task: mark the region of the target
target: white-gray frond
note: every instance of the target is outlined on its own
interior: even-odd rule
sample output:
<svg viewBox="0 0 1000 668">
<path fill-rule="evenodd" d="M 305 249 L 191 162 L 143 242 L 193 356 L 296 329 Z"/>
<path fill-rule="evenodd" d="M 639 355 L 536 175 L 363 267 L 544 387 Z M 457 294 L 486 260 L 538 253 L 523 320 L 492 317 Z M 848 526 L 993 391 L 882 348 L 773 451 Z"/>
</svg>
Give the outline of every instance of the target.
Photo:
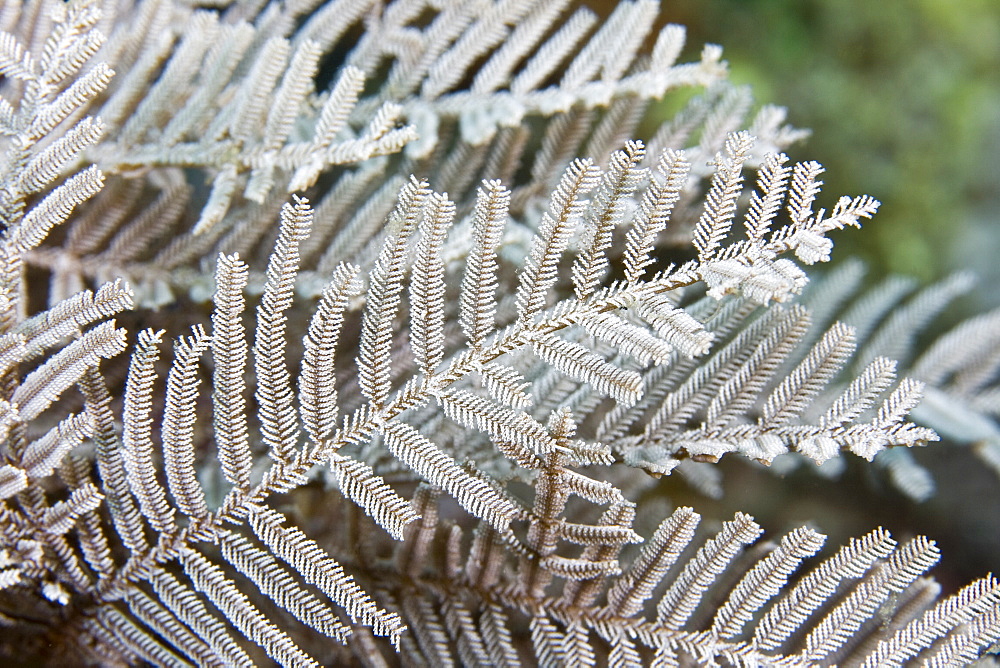
<svg viewBox="0 0 1000 668">
<path fill-rule="evenodd" d="M 528 323 L 546 304 L 548 294 L 558 277 L 557 265 L 584 211 L 584 202 L 581 198 L 597 185 L 599 170 L 590 159 L 575 161 L 566 171 L 552 196 L 549 210 L 544 214 L 521 277 L 517 293 L 518 312 L 521 322 Z"/>
<path fill-rule="evenodd" d="M 390 388 L 391 351 L 394 328 L 394 319 L 399 306 L 404 270 L 404 261 L 408 238 L 414 231 L 418 216 L 429 193 L 426 184 L 413 179 L 403 187 L 400 193 L 397 207 L 391 215 L 387 227 L 389 232 L 369 279 L 370 283 L 362 328 L 358 362 L 360 387 L 367 397 L 376 404 L 385 402 Z"/>
<path fill-rule="evenodd" d="M 168 375 L 163 419 L 161 432 L 164 444 L 164 466 L 170 491 L 180 511 L 192 518 L 204 518 L 208 513 L 203 489 L 198 481 L 195 457 L 194 431 L 200 380 L 198 375 L 200 358 L 211 345 L 210 338 L 201 326 L 194 326 L 191 337 L 182 337 L 175 342 L 174 362 Z"/>
<path fill-rule="evenodd" d="M 248 489 L 250 470 L 252 464 L 244 409 L 246 405 L 244 374 L 248 356 L 248 350 L 242 318 L 245 306 L 243 291 L 247 281 L 247 266 L 236 256 L 220 255 L 217 263 L 215 305 L 212 317 L 212 355 L 215 366 L 213 374 L 213 421 L 220 464 L 224 475 L 230 483 L 243 490 Z"/>
<path fill-rule="evenodd" d="M 144 516 L 156 530 L 169 533 L 175 529 L 173 508 L 167 501 L 164 488 L 157 478 L 152 439 L 152 394 L 157 377 L 155 366 L 159 356 L 158 346 L 162 340 L 162 331 L 143 330 L 139 335 L 136 350 L 132 357 L 124 401 L 126 420 L 122 430 L 123 459 L 128 476 L 129 486 L 138 501 Z"/>
<path fill-rule="evenodd" d="M 404 499 L 395 491 L 365 463 L 334 454 L 330 460 L 330 466 L 337 478 L 337 485 L 342 493 L 357 504 L 380 526 L 396 539 L 403 539 L 405 527 L 411 522 L 420 518 L 409 502 Z"/>
<path fill-rule="evenodd" d="M 313 541 L 296 528 L 283 526 L 285 519 L 274 510 L 255 509 L 249 516 L 250 525 L 260 540 L 268 546 L 271 551 L 299 573 L 304 580 L 314 585 L 339 604 L 352 619 L 372 628 L 375 633 L 397 638 L 404 629 L 400 622 L 398 615 L 379 609 L 368 596 L 343 569 L 338 563 L 331 558 Z"/>
<path fill-rule="evenodd" d="M 399 421 L 382 428 L 385 441 L 390 452 L 426 480 L 448 492 L 463 507 L 476 517 L 482 517 L 500 531 L 505 529 L 517 513 L 517 509 L 511 501 L 491 487 L 489 483 L 477 476 L 471 475 L 433 443 L 410 426 Z"/>
<path fill-rule="evenodd" d="M 125 349 L 125 330 L 115 328 L 114 321 L 106 321 L 93 328 L 52 356 L 24 378 L 14 391 L 10 399 L 17 407 L 18 419 L 26 421 L 33 419 L 45 410 L 69 388 L 79 381 L 88 368 L 97 366 L 100 359 L 113 357 Z"/>
<path fill-rule="evenodd" d="M 264 289 L 258 308 L 257 326 L 254 339 L 254 363 L 257 379 L 256 397 L 262 424 L 262 434 L 270 455 L 277 462 L 286 461 L 292 457 L 299 435 L 299 429 L 294 408 L 290 374 L 285 357 L 287 317 L 283 314 L 292 304 L 293 289 L 299 265 L 298 246 L 308 234 L 311 226 L 312 212 L 306 200 L 297 199 L 295 205 L 283 206 L 276 249 L 269 261 Z"/>
<path fill-rule="evenodd" d="M 321 442 L 331 435 L 339 416 L 336 385 L 331 380 L 336 376 L 336 350 L 343 324 L 345 310 L 349 299 L 360 292 L 361 286 L 358 276 L 360 268 L 350 265 L 341 265 L 337 269 L 323 293 L 303 341 L 304 350 L 299 381 L 299 398 L 301 415 L 304 427 L 315 442 Z"/>
<path fill-rule="evenodd" d="M 180 555 L 185 572 L 195 587 L 207 597 L 243 635 L 262 647 L 270 657 L 283 666 L 310 667 L 319 665 L 301 650 L 286 633 L 266 618 L 233 583 L 223 570 L 193 550 L 187 550 Z"/>
<path fill-rule="evenodd" d="M 699 260 L 703 262 L 710 260 L 729 233 L 736 211 L 736 201 L 742 192 L 743 176 L 743 166 L 754 139 L 747 133 L 739 133 L 727 139 L 725 153 L 719 153 L 715 159 L 715 170 L 711 187 L 706 196 L 705 209 L 695 229 L 692 240 L 698 252 Z"/>
<path fill-rule="evenodd" d="M 999 462 L 996 317 L 987 316 L 955 329 L 906 372 L 911 344 L 968 282 L 963 275 L 921 292 L 900 281 L 868 292 L 856 266 L 798 301 L 810 277 L 799 267 L 830 259 L 830 232 L 872 217 L 879 204 L 869 196 L 843 197 L 822 209 L 818 162 L 788 163 L 787 145 L 802 136 L 775 106 L 753 112 L 749 90 L 726 84 L 719 46 L 683 64 L 684 28 L 659 24 L 656 0 L 617 2 L 606 18 L 566 0 L 243 2 L 33 0 L 0 10 L 0 439 L 0 625 L 0 660 L 24 639 L 26 654 L 103 665 L 597 665 L 954 664 L 976 660 L 1000 638 L 997 582 L 987 577 L 944 599 L 926 571 L 938 557 L 932 541 L 918 537 L 899 547 L 880 529 L 812 567 L 824 536 L 806 527 L 752 548 L 763 528 L 743 512 L 714 532 L 687 506 L 670 513 L 653 476 L 677 472 L 690 486 L 717 497 L 728 490 L 715 461 L 732 453 L 786 470 L 805 457 L 824 462 L 848 451 L 877 463 L 912 496 L 926 495 L 934 482 L 904 448 L 953 431 Z M 678 88 L 703 88 L 674 119 L 648 126 L 663 94 Z"/>
<path fill-rule="evenodd" d="M 733 520 L 724 524 L 719 534 L 699 549 L 695 557 L 688 562 L 682 572 L 674 581 L 657 603 L 657 623 L 668 629 L 677 629 L 685 623 L 699 603 L 703 594 L 726 567 L 741 547 L 754 541 L 763 531 L 749 516 L 741 513 Z"/>
<path fill-rule="evenodd" d="M 651 252 L 658 236 L 666 227 L 673 209 L 680 198 L 680 194 L 686 183 L 690 165 L 685 159 L 685 153 L 668 148 L 661 152 L 656 165 L 652 183 L 643 196 L 641 209 L 632 224 L 627 235 L 624 257 L 626 280 L 633 282 L 639 279 L 647 266 L 653 263 Z"/>
</svg>

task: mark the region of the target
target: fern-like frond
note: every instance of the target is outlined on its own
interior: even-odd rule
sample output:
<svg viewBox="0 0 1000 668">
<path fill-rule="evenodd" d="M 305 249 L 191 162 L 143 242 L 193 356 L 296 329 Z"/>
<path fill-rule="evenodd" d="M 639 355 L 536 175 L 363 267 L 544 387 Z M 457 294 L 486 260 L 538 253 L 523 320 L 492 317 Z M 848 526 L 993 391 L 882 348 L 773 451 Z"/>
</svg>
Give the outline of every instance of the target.
<svg viewBox="0 0 1000 668">
<path fill-rule="evenodd" d="M 54 355 L 26 377 L 13 393 L 11 400 L 17 407 L 20 420 L 32 420 L 48 407 L 71 386 L 81 379 L 87 368 L 96 366 L 100 359 L 113 357 L 123 350 L 125 345 L 125 331 L 115 328 L 113 320 L 96 326 Z"/>
<path fill-rule="evenodd" d="M 96 459 L 104 493 L 109 507 L 112 511 L 112 526 L 126 548 L 133 551 L 147 547 L 142 516 L 129 490 L 128 469 L 115 425 L 114 415 L 111 408 L 111 397 L 99 373 L 94 369 L 89 369 L 81 379 L 79 386 L 84 397 L 86 409 L 91 418 L 93 429 L 93 438 L 97 451 Z"/>
<path fill-rule="evenodd" d="M 496 307 L 496 277 L 497 265 L 495 255 L 497 247 L 500 243 L 510 201 L 510 192 L 497 181 L 485 181 L 478 192 L 474 216 L 473 247 L 468 257 L 466 270 L 462 281 L 460 321 L 463 331 L 473 346 L 480 345 L 483 339 L 492 328 Z"/>
<path fill-rule="evenodd" d="M 198 366 L 200 356 L 212 345 L 209 337 L 200 326 L 195 326 L 191 336 L 179 339 L 175 344 L 175 361 L 168 376 L 166 392 L 166 402 L 161 433 L 164 440 L 164 462 L 169 489 L 181 512 L 192 518 L 204 518 L 208 513 L 204 492 L 198 480 L 195 458 L 194 429 L 196 417 L 196 406 L 199 390 Z"/>
<path fill-rule="evenodd" d="M 128 603 L 130 612 L 140 621 L 175 647 L 182 647 L 186 649 L 186 654 L 194 660 L 208 666 L 222 666 L 211 647 L 193 633 L 169 610 L 141 591 L 136 591 L 129 596 Z"/>
<path fill-rule="evenodd" d="M 51 229 L 63 223 L 69 216 L 75 207 L 94 196 L 102 187 L 104 180 L 103 174 L 95 167 L 91 167 L 73 176 L 53 191 L 27 213 L 11 235 L 10 242 L 14 247 L 22 251 L 27 251 L 39 245 L 45 238 Z M 54 177 L 59 167 L 54 167 L 50 178 Z"/>
<path fill-rule="evenodd" d="M 376 634 L 389 636 L 396 643 L 400 633 L 404 630 L 397 615 L 379 609 L 354 581 L 350 576 L 313 541 L 296 528 L 283 526 L 284 518 L 274 510 L 256 509 L 249 517 L 250 524 L 259 538 L 276 555 L 297 571 L 306 581 L 314 585 L 339 604 L 352 619 L 371 627 Z"/>
<path fill-rule="evenodd" d="M 220 255 L 217 263 L 215 305 L 212 317 L 212 355 L 215 365 L 213 376 L 213 423 L 222 471 L 226 479 L 238 488 L 244 490 L 248 489 L 250 470 L 252 464 L 244 409 L 246 402 L 244 395 L 246 384 L 243 376 L 247 360 L 248 352 L 242 320 L 245 304 L 242 293 L 247 281 L 247 266 L 236 256 Z"/>
<path fill-rule="evenodd" d="M 752 548 L 762 528 L 746 513 L 699 536 L 700 515 L 685 506 L 669 514 L 650 474 L 676 473 L 708 494 L 725 490 L 716 461 L 730 452 L 786 470 L 796 451 L 821 463 L 846 451 L 875 461 L 917 494 L 929 484 L 904 448 L 938 436 L 906 419 L 920 399 L 995 445 L 997 356 L 988 318 L 945 338 L 983 337 L 951 354 L 938 345 L 911 380 L 891 361 L 965 284 L 960 276 L 898 305 L 911 286 L 897 282 L 845 309 L 862 282 L 857 271 L 797 302 L 809 278 L 799 265 L 829 260 L 830 232 L 871 218 L 879 204 L 869 196 L 843 197 L 820 209 L 818 163 L 787 164 L 786 145 L 802 136 L 774 106 L 755 113 L 747 89 L 719 84 L 726 68 L 715 45 L 683 65 L 684 29 L 658 26 L 655 0 L 620 1 L 605 19 L 572 3 L 525 0 L 146 3 L 30 0 L 0 11 L 0 145 L 0 593 L 1 652 L 113 665 L 522 665 L 764 665 L 954 663 L 976 659 L 999 637 L 996 582 L 985 578 L 948 599 L 924 572 L 938 556 L 932 542 L 919 537 L 899 547 L 879 530 L 808 571 L 824 536 L 805 528 Z M 675 119 L 646 130 L 653 101 L 678 87 L 707 87 Z M 138 331 L 130 362 L 113 360 L 128 339 L 110 317 Z M 163 338 L 175 340 L 170 358 L 160 359 Z"/>
<path fill-rule="evenodd" d="M 405 526 L 419 517 L 410 504 L 396 492 L 366 464 L 340 456 L 334 455 L 331 459 L 330 466 L 337 478 L 338 487 L 345 497 L 349 498 L 365 511 L 374 521 L 396 539 L 403 539 Z"/>
<path fill-rule="evenodd" d="M 733 590 L 726 602 L 720 607 L 713 620 L 711 633 L 722 638 L 731 638 L 740 634 L 744 627 L 751 619 L 755 611 L 760 609 L 768 600 L 779 594 L 784 587 L 790 574 L 797 568 L 802 560 L 815 554 L 823 545 L 824 537 L 810 529 L 797 529 L 783 537 L 779 546 L 750 570 Z"/>
<path fill-rule="evenodd" d="M 249 662 L 250 658 L 237 643 L 224 623 L 208 611 L 204 600 L 191 588 L 182 583 L 177 577 L 163 570 L 158 570 L 150 576 L 150 582 L 160 601 L 181 621 L 194 633 L 211 648 L 213 656 L 224 663 Z"/>
<path fill-rule="evenodd" d="M 954 595 L 942 600 L 896 632 L 892 637 L 881 641 L 875 651 L 867 657 L 865 666 L 887 665 L 896 666 L 917 654 L 920 648 L 930 646 L 937 639 L 948 635 L 953 628 L 979 618 L 985 617 L 996 609 L 1000 591 L 994 578 L 985 578 L 968 585 Z"/>
<path fill-rule="evenodd" d="M 532 343 L 534 351 L 540 358 L 566 374 L 591 384 L 597 391 L 612 397 L 624 404 L 634 403 L 642 393 L 641 378 L 637 373 L 623 370 L 609 363 L 582 345 L 550 335 L 545 337 L 540 337 Z"/>
<path fill-rule="evenodd" d="M 518 313 L 521 321 L 526 323 L 545 306 L 549 291 L 557 279 L 557 265 L 584 210 L 584 204 L 581 198 L 597 185 L 599 170 L 590 160 L 581 160 L 573 163 L 567 170 L 552 197 L 550 209 L 543 216 L 538 235 L 533 245 L 520 279 L 517 294 Z"/>
<path fill-rule="evenodd" d="M 810 351 L 806 358 L 790 373 L 772 393 L 765 402 L 761 419 L 762 424 L 770 425 L 779 424 L 799 414 L 819 391 L 828 383 L 842 367 L 850 354 L 854 351 L 854 343 L 851 328 L 837 322 Z"/>
<path fill-rule="evenodd" d="M 271 457 L 277 462 L 288 461 L 296 447 L 299 431 L 292 399 L 291 379 L 285 359 L 286 319 L 284 313 L 291 305 L 295 278 L 298 270 L 298 246 L 310 230 L 312 216 L 306 200 L 298 200 L 294 207 L 287 205 L 283 208 L 276 249 L 269 262 L 265 287 L 258 309 L 257 327 L 254 340 L 255 371 L 258 379 L 256 396 L 260 409 L 263 436 Z"/>
<path fill-rule="evenodd" d="M 85 290 L 59 302 L 49 309 L 20 323 L 17 328 L 17 333 L 23 336 L 25 348 L 23 352 L 24 359 L 31 359 L 40 353 L 43 349 L 51 347 L 80 328 L 124 311 L 133 305 L 132 292 L 128 285 L 119 280 L 101 286 L 96 293 L 89 290 Z"/>
<path fill-rule="evenodd" d="M 747 231 L 748 240 L 753 243 L 762 241 L 769 230 L 773 220 L 779 211 L 785 196 L 785 191 L 790 169 L 783 164 L 787 161 L 787 155 L 770 153 L 765 156 L 758 175 L 757 190 L 752 194 L 749 209 L 744 223 Z"/>
<path fill-rule="evenodd" d="M 882 567 L 868 574 L 854 591 L 834 608 L 814 630 L 806 637 L 804 654 L 809 661 L 826 660 L 851 637 L 863 621 L 870 618 L 880 603 L 889 596 L 903 591 L 916 577 L 937 561 L 938 551 L 932 543 L 922 538 L 918 538 L 893 551 Z"/>
<path fill-rule="evenodd" d="M 447 491 L 460 504 L 475 516 L 482 517 L 499 530 L 503 530 L 517 513 L 517 509 L 507 498 L 493 490 L 487 482 L 466 472 L 451 458 L 418 432 L 404 423 L 396 422 L 383 428 L 386 445 L 393 454 L 427 480 Z"/>
<path fill-rule="evenodd" d="M 155 365 L 159 357 L 158 346 L 162 339 L 162 331 L 145 330 L 139 334 L 137 346 L 130 365 L 125 397 L 125 413 L 128 417 L 123 427 L 122 440 L 125 467 L 128 474 L 129 485 L 138 502 L 144 516 L 156 530 L 163 532 L 175 530 L 174 509 L 168 504 L 162 483 L 157 479 L 151 432 L 152 419 L 151 415 L 153 386 L 157 379 Z"/>
<path fill-rule="evenodd" d="M 725 154 L 720 153 L 716 158 L 716 170 L 711 187 L 706 197 L 705 210 L 694 231 L 693 240 L 700 261 L 705 262 L 710 260 L 730 231 L 736 209 L 736 201 L 742 191 L 743 175 L 743 165 L 753 141 L 748 133 L 740 133 L 727 140 Z"/>
<path fill-rule="evenodd" d="M 671 213 L 680 197 L 680 193 L 685 185 L 690 167 L 683 152 L 665 149 L 657 160 L 655 171 L 663 181 L 655 180 L 644 194 L 640 212 L 628 231 L 624 259 L 626 280 L 633 282 L 638 280 L 647 266 L 654 262 L 650 256 L 655 242 L 659 234 L 665 229 Z"/>
<path fill-rule="evenodd" d="M 399 196 L 399 204 L 391 216 L 388 225 L 389 233 L 372 273 L 362 328 L 358 362 L 360 386 L 365 395 L 376 404 L 384 402 L 388 396 L 390 380 L 393 321 L 398 308 L 402 286 L 404 253 L 408 239 L 416 227 L 418 215 L 428 194 L 426 184 L 413 180 L 402 189 Z"/>
<path fill-rule="evenodd" d="M 227 618 L 242 634 L 262 647 L 270 657 L 283 666 L 319 666 L 298 647 L 285 632 L 267 620 L 243 593 L 239 591 L 220 568 L 196 552 L 188 550 L 181 556 L 185 571 L 197 590 L 202 592 Z"/>
<path fill-rule="evenodd" d="M 454 203 L 439 195 L 432 195 L 426 205 L 420 228 L 421 237 L 417 245 L 410 292 L 411 316 L 411 343 L 418 366 L 425 375 L 431 375 L 443 359 L 444 351 L 445 293 L 444 262 L 441 256 L 441 248 L 454 214 Z"/>
<path fill-rule="evenodd" d="M 221 540 L 222 556 L 254 583 L 260 591 L 268 596 L 278 605 L 291 613 L 294 617 L 328 637 L 344 642 L 349 634 L 349 630 L 343 626 L 330 609 L 323 605 L 315 596 L 300 585 L 280 566 L 274 557 L 237 534 L 227 533 Z"/>
<path fill-rule="evenodd" d="M 658 623 L 668 629 L 677 629 L 690 617 L 705 591 L 725 568 L 741 546 L 753 542 L 763 530 L 746 514 L 738 514 L 734 520 L 724 524 L 720 534 L 702 547 L 664 594 L 657 605 Z"/>
<path fill-rule="evenodd" d="M 624 218 L 625 207 L 644 175 L 643 171 L 637 167 L 645 155 L 644 147 L 639 142 L 631 142 L 622 150 L 612 155 L 609 168 L 604 174 L 592 197 L 584 229 L 585 237 L 582 250 L 575 261 L 572 274 L 577 298 L 584 299 L 596 289 L 608 267 L 608 262 L 604 252 L 611 246 L 615 225 Z"/>
<path fill-rule="evenodd" d="M 346 307 L 348 299 L 359 291 L 361 286 L 357 278 L 360 268 L 353 266 L 340 266 L 337 270 L 324 292 L 316 311 L 310 322 L 309 330 L 304 340 L 304 349 L 299 386 L 299 395 L 303 424 L 315 442 L 320 442 L 329 437 L 338 419 L 337 394 L 335 385 L 328 380 L 335 376 L 335 353 L 343 322 L 343 312 Z"/>
<path fill-rule="evenodd" d="M 33 157 L 19 174 L 17 186 L 21 192 L 27 195 L 39 192 L 53 181 L 70 161 L 80 154 L 83 150 L 97 142 L 104 131 L 103 124 L 98 120 L 86 118 L 50 146 Z M 100 178 L 100 171 L 94 169 L 89 181 L 82 179 L 62 196 L 63 202 L 75 190 L 94 190 L 92 182 Z M 51 207 L 55 206 L 54 202 L 47 204 L 43 202 L 44 206 Z M 86 198 L 82 195 L 76 201 Z"/>
<path fill-rule="evenodd" d="M 21 456 L 20 466 L 30 478 L 40 478 L 50 475 L 70 451 L 81 443 L 83 439 L 92 435 L 92 428 L 89 414 L 71 414 L 41 437 L 28 444 Z"/>
</svg>

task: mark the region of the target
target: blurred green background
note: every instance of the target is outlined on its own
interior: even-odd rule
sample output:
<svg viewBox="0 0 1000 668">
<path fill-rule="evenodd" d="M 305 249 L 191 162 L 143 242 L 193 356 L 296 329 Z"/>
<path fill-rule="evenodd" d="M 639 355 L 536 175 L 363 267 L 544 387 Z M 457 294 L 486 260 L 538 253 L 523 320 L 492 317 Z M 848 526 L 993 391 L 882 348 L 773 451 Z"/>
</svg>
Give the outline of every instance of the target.
<svg viewBox="0 0 1000 668">
<path fill-rule="evenodd" d="M 693 56 L 705 41 L 723 45 L 734 82 L 751 84 L 758 102 L 786 106 L 793 125 L 814 130 L 811 138 L 791 151 L 793 159 L 816 159 L 827 168 L 825 192 L 830 205 L 838 195 L 872 194 L 884 203 L 879 213 L 865 232 L 849 231 L 839 234 L 834 259 L 852 254 L 861 255 L 879 271 L 909 274 L 928 281 L 958 269 L 972 268 L 981 278 L 981 306 L 1000 303 L 1000 192 L 1000 1 L 994 0 L 692 0 L 662 0 L 664 19 L 688 27 L 688 56 Z"/>
</svg>

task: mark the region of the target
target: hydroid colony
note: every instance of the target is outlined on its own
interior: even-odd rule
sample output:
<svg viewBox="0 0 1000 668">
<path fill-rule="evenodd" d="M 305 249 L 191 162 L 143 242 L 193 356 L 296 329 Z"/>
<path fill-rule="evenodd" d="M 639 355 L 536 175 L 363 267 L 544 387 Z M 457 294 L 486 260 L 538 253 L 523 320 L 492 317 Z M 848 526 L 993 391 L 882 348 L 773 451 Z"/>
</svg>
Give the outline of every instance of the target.
<svg viewBox="0 0 1000 668">
<path fill-rule="evenodd" d="M 697 477 L 724 454 L 768 463 L 791 452 L 821 462 L 936 440 L 933 430 L 907 421 L 925 386 L 899 374 L 893 360 L 864 351 L 856 364 L 859 328 L 827 320 L 839 296 L 799 303 L 808 265 L 830 259 L 828 232 L 871 218 L 879 203 L 864 195 L 818 206 L 820 165 L 790 164 L 781 149 L 802 135 L 766 106 L 747 122 L 747 92 L 725 85 L 720 50 L 708 45 L 696 62 L 677 64 L 685 32 L 672 24 L 656 32 L 657 2 L 622 2 L 605 22 L 567 2 L 372 0 L 207 3 L 96 1 L 6 3 L 0 39 L 3 237 L 0 282 L 0 410 L 4 459 L 0 472 L 0 646 L 8 657 L 115 665 L 386 664 L 700 665 L 957 664 L 979 657 L 1000 635 L 997 581 L 987 577 L 946 598 L 924 573 L 939 555 L 924 537 L 899 544 L 879 528 L 815 562 L 825 537 L 806 527 L 755 545 L 763 530 L 746 514 L 700 534 L 695 510 L 677 507 L 646 537 L 635 532 L 638 495 L 664 474 Z M 705 91 L 642 141 L 634 138 L 649 103 L 691 85 Z M 980 354 L 929 357 L 926 370 L 943 388 Z"/>
</svg>

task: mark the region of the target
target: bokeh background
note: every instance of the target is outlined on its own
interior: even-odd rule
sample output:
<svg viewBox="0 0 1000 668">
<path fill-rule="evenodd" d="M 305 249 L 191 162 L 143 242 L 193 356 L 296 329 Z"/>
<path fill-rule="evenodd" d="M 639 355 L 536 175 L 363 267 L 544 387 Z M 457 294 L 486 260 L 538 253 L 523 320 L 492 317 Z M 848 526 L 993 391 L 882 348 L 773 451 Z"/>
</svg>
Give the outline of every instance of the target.
<svg viewBox="0 0 1000 668">
<path fill-rule="evenodd" d="M 816 159 L 826 167 L 826 192 L 833 195 L 869 193 L 884 202 L 881 211 L 863 234 L 848 232 L 837 239 L 838 256 L 863 255 L 878 271 L 912 274 L 926 281 L 936 279 L 958 268 L 971 268 L 981 275 L 984 301 L 999 304 L 1000 212 L 1000 3 L 995 0 L 836 0 L 663 0 L 663 17 L 688 27 L 688 48 L 694 51 L 707 41 L 723 45 L 734 83 L 750 83 L 759 101 L 787 106 L 791 124 L 814 130 L 811 139 L 793 149 L 795 159 Z"/>
<path fill-rule="evenodd" d="M 823 205 L 832 205 L 838 195 L 870 194 L 883 202 L 878 215 L 861 232 L 851 229 L 836 234 L 833 261 L 860 255 L 870 266 L 872 279 L 891 273 L 915 276 L 925 285 L 959 270 L 971 270 L 979 277 L 978 288 L 943 314 L 933 328 L 939 334 L 963 317 L 1000 305 L 1000 2 L 993 0 L 661 0 L 663 20 L 687 26 L 688 42 L 683 60 L 693 60 L 705 42 L 722 44 L 734 83 L 752 85 L 756 101 L 788 107 L 790 124 L 813 131 L 812 137 L 788 151 L 793 160 L 816 159 L 826 167 Z M 674 505 L 689 504 L 708 517 L 729 518 L 736 509 L 752 513 L 766 529 L 778 532 L 810 521 L 830 536 L 828 548 L 882 524 L 900 539 L 920 532 L 937 540 L 945 556 L 933 574 L 949 589 L 1000 568 L 1000 479 L 963 445 L 943 443 L 915 452 L 919 461 L 933 471 L 939 493 L 920 505 L 892 490 L 869 465 L 852 456 L 843 478 L 834 482 L 808 472 L 776 477 L 734 459 L 720 463 L 725 475 L 725 497 L 714 502 L 690 493 L 679 481 L 665 480 L 662 490 Z M 617 3 L 597 1 L 585 3 L 604 15 Z M 664 102 L 665 115 L 680 106 L 676 99 Z"/>
</svg>

